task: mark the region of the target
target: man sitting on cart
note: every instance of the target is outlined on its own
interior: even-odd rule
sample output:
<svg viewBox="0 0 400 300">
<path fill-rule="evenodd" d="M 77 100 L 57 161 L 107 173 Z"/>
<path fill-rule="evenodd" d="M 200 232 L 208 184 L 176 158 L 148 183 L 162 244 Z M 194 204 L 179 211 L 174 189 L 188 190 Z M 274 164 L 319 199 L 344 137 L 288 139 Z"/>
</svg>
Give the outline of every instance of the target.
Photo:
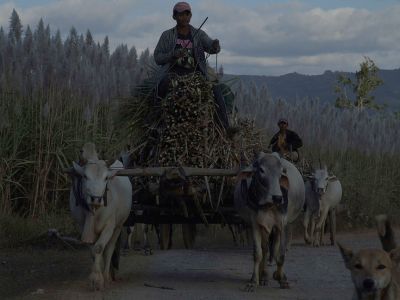
<svg viewBox="0 0 400 300">
<path fill-rule="evenodd" d="M 190 4 L 184 2 L 177 2 L 173 9 L 173 18 L 176 22 L 176 26 L 163 32 L 154 51 L 154 59 L 157 64 L 162 66 L 162 77 L 157 87 L 157 97 L 163 99 L 167 94 L 170 81 L 170 77 L 172 73 L 182 76 L 198 71 L 207 78 L 207 65 L 205 56 L 205 52 L 212 54 L 216 54 L 220 52 L 220 45 L 218 39 L 211 39 L 202 29 L 197 29 L 190 25 L 190 21 L 192 16 Z M 215 85 L 213 88 L 214 98 L 217 105 L 217 114 L 222 126 L 226 129 L 229 129 L 229 124 L 224 100 L 222 92 L 219 86 Z"/>
<path fill-rule="evenodd" d="M 302 147 L 303 144 L 301 139 L 297 133 L 293 131 L 288 129 L 288 123 L 287 119 L 281 118 L 277 123 L 279 130 L 272 138 L 269 145 L 269 148 L 272 148 L 272 151 L 280 153 L 280 155 L 287 159 L 291 160 L 293 162 L 298 162 L 299 160 L 298 148 Z"/>
</svg>

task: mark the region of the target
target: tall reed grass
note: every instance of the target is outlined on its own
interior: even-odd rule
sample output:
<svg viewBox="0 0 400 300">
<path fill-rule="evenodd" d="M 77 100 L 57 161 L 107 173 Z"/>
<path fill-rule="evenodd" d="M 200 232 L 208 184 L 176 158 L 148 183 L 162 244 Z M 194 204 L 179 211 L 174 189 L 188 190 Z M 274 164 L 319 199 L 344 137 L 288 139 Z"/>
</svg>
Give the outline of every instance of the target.
<svg viewBox="0 0 400 300">
<path fill-rule="evenodd" d="M 114 127 L 116 115 L 113 103 L 98 103 L 94 106 L 92 99 L 75 98 L 70 92 L 56 89 L 49 90 L 26 97 L 12 91 L 1 90 L 0 98 L 0 216 L 18 215 L 28 219 L 52 220 L 50 216 L 60 214 L 64 216 L 68 206 L 68 191 L 70 182 L 66 174 L 61 173 L 61 169 L 70 166 L 72 161 L 78 157 L 78 151 L 84 142 L 94 141 L 104 156 L 117 152 L 122 144 L 118 129 Z M 346 206 L 346 220 L 352 224 L 370 224 L 373 215 L 380 213 L 395 215 L 400 214 L 400 156 L 399 152 L 400 146 L 397 132 L 400 127 L 400 121 L 388 116 L 365 112 L 361 113 L 339 110 L 330 105 L 307 99 L 299 100 L 289 103 L 283 100 L 275 100 L 268 97 L 267 89 L 241 86 L 237 89 L 236 104 L 241 115 L 252 118 L 271 135 L 277 130 L 276 122 L 279 117 L 289 118 L 289 126 L 300 134 L 304 142 L 300 155 L 314 161 L 315 166 L 320 158 L 342 182 L 344 191 L 343 201 Z M 14 223 L 9 219 L 0 217 L 7 222 L 8 233 L 13 231 L 9 228 Z"/>
<path fill-rule="evenodd" d="M 289 102 L 282 99 L 273 99 L 269 97 L 267 88 L 250 85 L 239 84 L 236 90 L 236 104 L 240 113 L 256 121 L 259 126 L 264 127 L 271 137 L 278 129 L 276 122 L 281 117 L 287 118 L 289 122 L 289 129 L 293 129 L 302 137 L 304 145 L 300 150 L 301 156 L 313 162 L 314 167 L 319 167 L 320 160 L 340 179 L 344 190 L 343 202 L 346 208 L 346 217 L 349 224 L 370 225 L 375 214 L 384 213 L 396 216 L 400 214 L 400 141 L 398 134 L 400 127 L 400 120 L 389 114 L 365 110 L 361 112 L 350 110 L 343 110 L 336 108 L 331 104 L 312 99 L 298 99 Z"/>
<path fill-rule="evenodd" d="M 62 173 L 61 169 L 70 166 L 72 160 L 77 158 L 79 149 L 84 141 L 90 140 L 104 146 L 109 143 L 112 131 L 111 118 L 109 114 L 110 106 L 106 104 L 92 106 L 90 101 L 86 99 L 75 99 L 69 92 L 51 89 L 49 91 L 33 95 L 29 98 L 23 97 L 16 93 L 3 91 L 0 96 L 0 214 L 11 214 L 16 213 L 23 216 L 38 217 L 51 213 L 62 207 L 66 207 L 68 180 L 67 175 Z"/>
</svg>

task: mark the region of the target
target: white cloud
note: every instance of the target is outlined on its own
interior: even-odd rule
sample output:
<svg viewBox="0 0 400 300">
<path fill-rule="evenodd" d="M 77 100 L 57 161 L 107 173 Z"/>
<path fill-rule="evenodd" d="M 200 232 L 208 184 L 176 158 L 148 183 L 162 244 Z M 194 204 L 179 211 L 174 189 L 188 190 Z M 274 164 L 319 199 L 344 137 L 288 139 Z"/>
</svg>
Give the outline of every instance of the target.
<svg viewBox="0 0 400 300">
<path fill-rule="evenodd" d="M 126 17 L 129 10 L 134 9 L 138 2 L 133 0 L 115 0 L 111 1 L 103 0 L 64 0 L 51 2 L 46 5 L 39 5 L 26 8 L 18 7 L 11 2 L 0 5 L 0 10 L 2 14 L 0 18 L 0 24 L 8 26 L 8 20 L 13 8 L 16 9 L 24 25 L 28 24 L 34 28 L 42 17 L 45 24 L 50 24 L 53 30 L 59 29 L 63 32 L 68 32 L 72 26 L 76 27 L 79 31 L 86 31 L 86 29 L 90 29 L 99 33 L 106 33 L 113 32 L 123 18 Z"/>
</svg>

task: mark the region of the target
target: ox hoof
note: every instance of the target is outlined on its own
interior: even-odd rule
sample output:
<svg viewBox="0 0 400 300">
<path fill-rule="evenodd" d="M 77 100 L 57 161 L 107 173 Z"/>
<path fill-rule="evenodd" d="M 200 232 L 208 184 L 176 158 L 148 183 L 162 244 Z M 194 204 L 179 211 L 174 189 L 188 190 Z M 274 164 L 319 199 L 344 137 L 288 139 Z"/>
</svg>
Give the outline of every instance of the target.
<svg viewBox="0 0 400 300">
<path fill-rule="evenodd" d="M 141 251 L 142 250 L 141 246 L 139 242 L 135 242 L 134 247 L 133 246 L 134 251 Z"/>
<path fill-rule="evenodd" d="M 116 276 L 117 270 L 113 267 L 111 266 L 110 270 L 110 274 L 109 272 L 111 279 L 111 281 L 116 281 Z"/>
<path fill-rule="evenodd" d="M 268 286 L 268 281 L 267 277 L 260 279 L 259 285 L 262 286 Z"/>
<path fill-rule="evenodd" d="M 145 248 L 144 251 L 144 255 L 149 256 L 149 255 L 153 255 L 153 250 L 150 248 Z"/>
<path fill-rule="evenodd" d="M 103 290 L 104 288 L 104 280 L 103 275 L 99 272 L 92 272 L 90 276 L 91 285 L 92 289 L 96 291 L 97 290 Z"/>
<path fill-rule="evenodd" d="M 313 245 L 313 247 L 317 247 L 316 248 L 320 247 L 320 243 L 318 242 L 314 242 Z"/>
<path fill-rule="evenodd" d="M 283 282 L 288 280 L 287 279 L 286 275 L 282 272 L 283 273 L 278 273 L 278 271 L 275 271 L 273 274 L 273 279 L 279 282 Z"/>
<path fill-rule="evenodd" d="M 254 282 L 251 282 L 247 283 L 244 287 L 244 291 L 249 292 L 255 292 L 255 290 L 257 286 L 258 285 Z"/>
<path fill-rule="evenodd" d="M 105 287 L 106 287 L 113 281 L 115 277 L 115 273 L 114 271 L 110 269 L 111 270 L 107 273 L 103 273 L 103 278 Z"/>
<path fill-rule="evenodd" d="M 282 289 L 289 289 L 290 287 L 288 281 L 281 281 L 282 282 L 279 282 L 281 290 Z"/>
<path fill-rule="evenodd" d="M 283 273 L 278 273 L 276 270 L 273 275 L 273 279 L 279 282 L 280 288 L 283 289 L 288 289 L 289 287 L 289 283 L 288 283 L 286 275 Z"/>
</svg>

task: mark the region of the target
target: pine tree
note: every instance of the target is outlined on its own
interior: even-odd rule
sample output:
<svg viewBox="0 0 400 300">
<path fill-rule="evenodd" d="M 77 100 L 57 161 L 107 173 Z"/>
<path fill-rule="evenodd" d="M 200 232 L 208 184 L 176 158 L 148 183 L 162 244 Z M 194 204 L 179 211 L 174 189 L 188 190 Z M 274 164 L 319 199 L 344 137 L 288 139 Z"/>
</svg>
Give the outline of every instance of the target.
<svg viewBox="0 0 400 300">
<path fill-rule="evenodd" d="M 28 55 L 28 54 L 32 53 L 33 49 L 33 35 L 29 25 L 28 25 L 25 31 L 25 35 L 23 41 L 23 45 L 24 55 Z"/>
<path fill-rule="evenodd" d="M 150 66 L 150 52 L 148 48 L 146 48 L 145 51 L 142 52 L 139 58 L 138 65 L 138 67 L 136 79 L 137 82 L 141 82 L 149 75 L 147 74 Z"/>
<path fill-rule="evenodd" d="M 106 36 L 103 43 L 101 47 L 102 47 L 102 51 L 106 57 L 108 59 L 110 55 L 109 46 L 109 41 L 108 36 Z"/>
<path fill-rule="evenodd" d="M 138 57 L 136 48 L 133 45 L 129 51 L 129 52 L 127 60 L 127 65 L 130 70 L 133 70 L 137 65 L 138 61 Z"/>
<path fill-rule="evenodd" d="M 33 34 L 31 30 L 29 24 L 25 31 L 24 39 L 22 43 L 23 55 L 23 66 L 22 68 L 24 76 L 24 93 L 26 97 L 32 94 L 33 86 L 33 80 L 32 80 L 35 75 L 35 68 L 34 51 L 34 47 Z"/>
<path fill-rule="evenodd" d="M 3 78 L 5 71 L 5 59 L 7 42 L 6 37 L 4 33 L 3 27 L 0 27 L 0 77 Z M 2 87 L 0 84 L 0 88 Z"/>
<path fill-rule="evenodd" d="M 10 41 L 14 44 L 19 43 L 21 42 L 22 32 L 23 31 L 22 29 L 23 27 L 20 20 L 18 13 L 13 9 L 10 19 L 10 26 L 9 37 Z"/>
<path fill-rule="evenodd" d="M 49 74 L 51 68 L 50 63 L 50 28 L 48 25 L 45 29 L 43 19 L 40 19 L 37 27 L 34 33 L 34 55 L 36 63 L 37 73 L 36 77 L 37 83 L 37 88 L 42 89 L 48 87 L 51 78 L 51 74 Z"/>
<path fill-rule="evenodd" d="M 92 35 L 89 29 L 88 31 L 87 29 L 85 42 L 87 46 L 93 46 L 94 42 Z"/>
</svg>

